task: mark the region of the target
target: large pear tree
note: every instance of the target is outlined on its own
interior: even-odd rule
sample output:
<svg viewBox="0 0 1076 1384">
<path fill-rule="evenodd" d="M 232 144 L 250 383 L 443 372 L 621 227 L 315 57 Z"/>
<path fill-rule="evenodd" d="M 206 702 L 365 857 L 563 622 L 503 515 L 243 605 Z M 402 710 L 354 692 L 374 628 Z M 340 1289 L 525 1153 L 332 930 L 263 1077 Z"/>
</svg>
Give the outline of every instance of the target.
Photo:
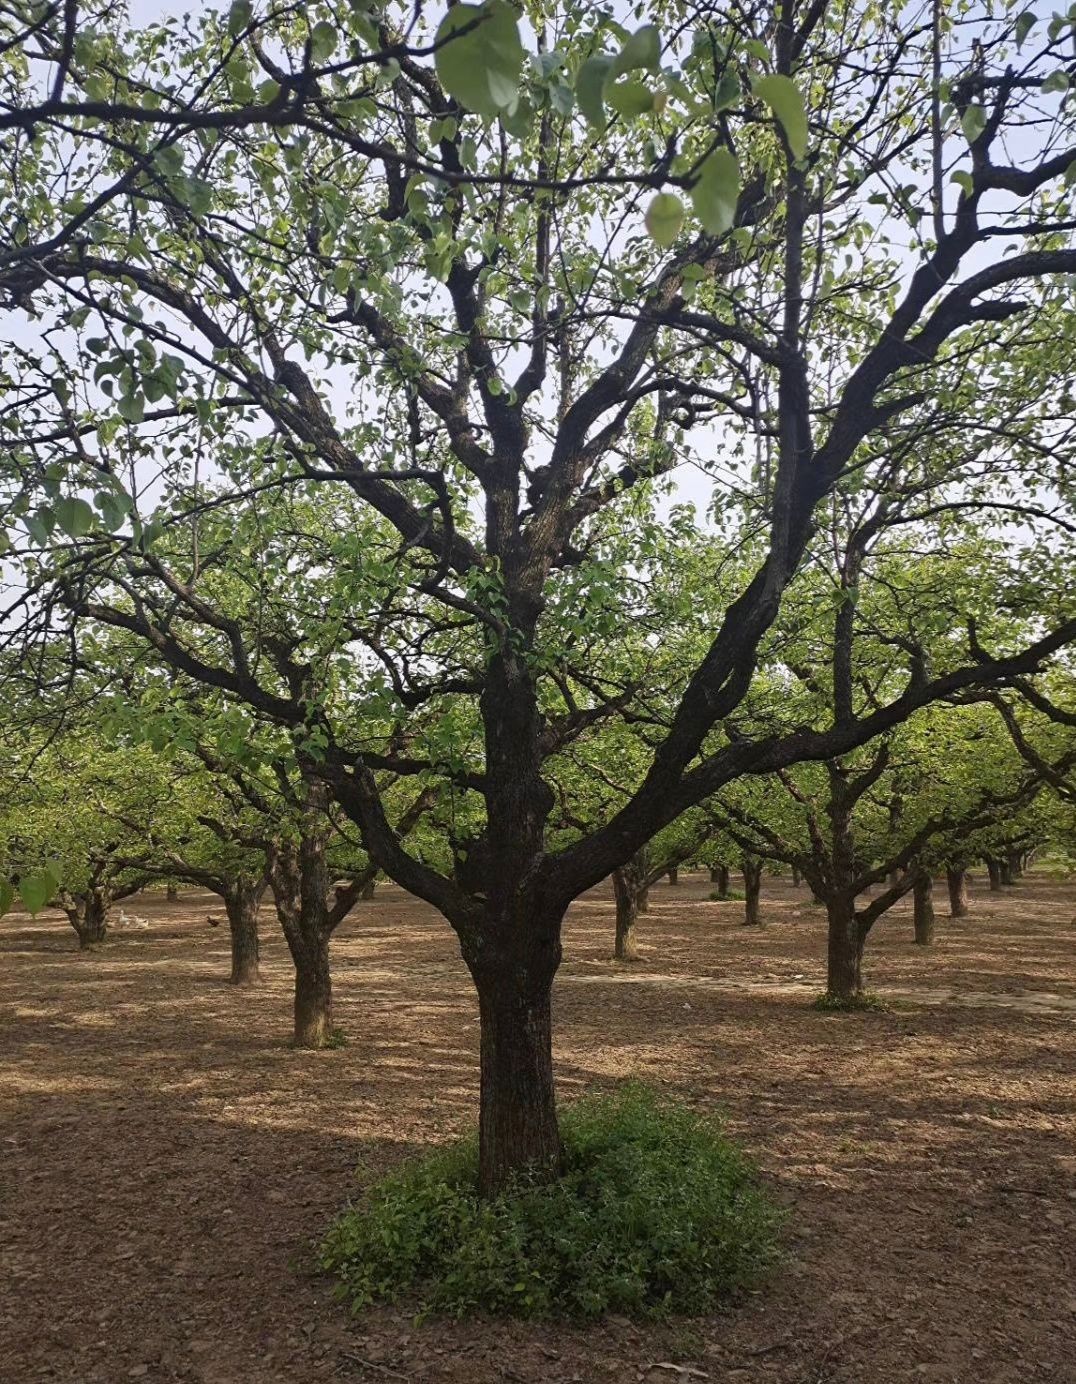
<svg viewBox="0 0 1076 1384">
<path fill-rule="evenodd" d="M 551 994 L 567 906 L 684 812 L 742 776 L 846 754 L 940 696 L 1034 672 L 1076 632 L 1073 620 L 1042 625 L 1027 648 L 978 653 L 935 677 L 914 671 L 883 704 L 840 708 L 830 723 L 750 736 L 726 735 L 828 498 L 854 489 L 865 461 L 929 400 L 941 400 L 932 454 L 996 425 L 992 400 L 1032 348 L 1044 406 L 1014 433 L 999 423 L 989 466 L 1019 491 L 1022 467 L 1050 485 L 1069 376 L 1075 119 L 1068 101 L 1073 20 L 1035 23 L 1021 5 L 793 0 L 747 6 L 666 3 L 631 33 L 599 6 L 488 1 L 430 14 L 406 5 L 311 6 L 251 25 L 238 4 L 174 72 L 193 89 L 223 62 L 238 90 L 264 80 L 269 102 L 316 59 L 322 118 L 222 126 L 162 150 L 137 123 L 101 172 L 125 184 L 57 246 L 47 201 L 25 207 L 24 248 L 0 284 L 20 312 L 0 419 L 16 558 L 25 558 L 24 608 L 43 619 L 100 621 L 138 635 L 167 663 L 293 731 L 360 830 L 373 863 L 449 919 L 477 988 L 481 1022 L 480 1187 L 491 1193 L 524 1165 L 556 1169 L 560 1154 L 551 1051 Z M 342 487 L 396 537 L 392 553 L 377 556 L 374 603 L 362 544 L 336 561 L 355 663 L 381 672 L 375 734 L 356 703 L 345 716 L 318 697 L 309 639 L 263 658 L 244 627 L 204 599 L 202 557 L 157 545 L 169 526 L 194 525 L 210 475 L 244 500 L 275 486 Z M 635 686 L 586 658 L 593 628 L 626 634 L 646 618 L 655 497 L 662 478 L 702 472 L 716 496 L 709 543 L 734 550 L 744 574 L 716 614 L 700 601 L 700 653 L 679 671 L 670 710 L 648 737 L 647 761 L 625 803 L 606 821 L 565 842 L 551 840 L 553 760 L 597 725 L 634 714 Z M 420 855 L 391 828 L 378 772 L 418 776 L 461 805 L 449 868 Z M 63 138 L 40 135 L 34 158 L 48 169 L 66 158 Z M 612 563 L 600 539 L 612 521 L 629 537 L 627 558 Z M 286 567 L 299 594 L 308 572 Z"/>
</svg>

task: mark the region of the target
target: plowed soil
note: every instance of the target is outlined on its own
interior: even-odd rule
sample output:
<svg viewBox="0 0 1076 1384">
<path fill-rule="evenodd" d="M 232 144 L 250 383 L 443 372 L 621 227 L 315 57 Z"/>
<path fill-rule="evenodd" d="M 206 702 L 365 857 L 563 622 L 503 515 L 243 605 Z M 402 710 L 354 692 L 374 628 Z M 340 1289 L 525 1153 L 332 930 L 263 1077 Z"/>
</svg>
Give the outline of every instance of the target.
<svg viewBox="0 0 1076 1384">
<path fill-rule="evenodd" d="M 289 1046 L 290 962 L 268 910 L 263 921 L 264 984 L 249 992 L 227 986 L 227 931 L 206 926 L 210 896 L 142 896 L 127 905 L 151 925 L 117 932 L 99 952 L 81 955 L 61 914 L 0 921 L 0 1380 L 106 1384 L 134 1379 L 222 1384 L 324 1384 L 328 1381 L 566 1384 L 570 1381 L 742 1381 L 746 1384 L 1043 1384 L 1076 1382 L 1076 889 L 1034 876 L 995 896 L 974 880 L 969 918 L 940 921 L 934 948 L 914 947 L 908 910 L 899 907 L 874 930 L 866 956 L 869 981 L 890 1010 L 834 1017 L 808 1007 L 823 980 L 824 921 L 803 890 L 767 881 L 763 928 L 741 927 L 742 904 L 710 902 L 700 875 L 652 890 L 652 912 L 641 922 L 642 960 L 628 967 L 611 962 L 612 906 L 607 888 L 594 891 L 572 909 L 555 997 L 560 1098 L 635 1075 L 724 1114 L 789 1212 L 783 1267 L 766 1288 L 707 1319 L 645 1330 L 620 1319 L 589 1329 L 487 1322 L 415 1324 L 403 1309 L 350 1318 L 312 1268 L 312 1245 L 357 1183 L 419 1148 L 466 1128 L 475 1116 L 478 1032 L 475 999 L 446 923 L 390 885 L 352 912 L 333 945 L 336 1016 L 347 1046 L 314 1054 Z"/>
</svg>

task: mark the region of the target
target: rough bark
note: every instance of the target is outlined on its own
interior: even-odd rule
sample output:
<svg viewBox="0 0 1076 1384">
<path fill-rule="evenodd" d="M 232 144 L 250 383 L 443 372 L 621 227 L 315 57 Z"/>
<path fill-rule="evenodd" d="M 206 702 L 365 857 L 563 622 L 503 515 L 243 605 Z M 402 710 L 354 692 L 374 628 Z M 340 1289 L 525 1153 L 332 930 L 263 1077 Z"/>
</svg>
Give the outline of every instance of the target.
<svg viewBox="0 0 1076 1384">
<path fill-rule="evenodd" d="M 369 901 L 375 897 L 376 880 L 372 878 L 363 885 L 359 895 L 360 899 L 364 901 Z"/>
<path fill-rule="evenodd" d="M 678 867 L 671 867 L 667 872 L 668 882 L 670 886 L 674 886 L 678 885 Z"/>
<path fill-rule="evenodd" d="M 718 885 L 717 892 L 720 899 L 727 898 L 729 891 L 729 870 L 726 865 L 722 864 L 710 868 L 710 881 Z"/>
<path fill-rule="evenodd" d="M 998 861 L 1000 884 L 1005 887 L 1010 887 L 1016 883 L 1012 870 L 1011 863 L 1009 858 L 1003 858 Z"/>
<path fill-rule="evenodd" d="M 296 1046 L 317 1049 L 325 1046 L 332 1034 L 332 994 L 328 935 L 320 934 L 308 939 L 298 955 L 293 953 L 295 968 L 294 1013 L 294 1039 Z"/>
<path fill-rule="evenodd" d="M 844 893 L 837 893 L 826 899 L 828 928 L 827 949 L 827 992 L 836 999 L 846 1000 L 854 999 L 862 991 L 862 959 L 864 939 L 855 913 L 854 900 Z"/>
<path fill-rule="evenodd" d="M 933 880 L 929 871 L 921 870 L 916 876 L 913 891 L 914 940 L 916 944 L 925 946 L 933 944 L 935 932 L 935 916 L 933 902 Z"/>
<path fill-rule="evenodd" d="M 498 1194 L 520 1170 L 553 1176 L 559 1171 L 562 1153 L 556 1111 L 552 1056 L 551 979 L 520 985 L 521 974 L 514 968 L 499 974 L 476 974 L 481 1025 L 479 1194 L 486 1198 Z"/>
<path fill-rule="evenodd" d="M 794 865 L 791 868 L 791 879 L 793 887 L 799 887 L 802 882 L 802 875 L 800 869 Z"/>
<path fill-rule="evenodd" d="M 947 880 L 950 908 L 950 917 L 957 918 L 967 916 L 969 909 L 967 873 L 963 868 L 948 868 L 947 873 Z"/>
<path fill-rule="evenodd" d="M 762 869 L 761 861 L 751 856 L 744 856 L 742 863 L 745 888 L 745 925 L 753 926 L 760 924 L 760 900 Z"/>
<path fill-rule="evenodd" d="M 258 910 L 264 885 L 241 878 L 228 884 L 224 900 L 230 930 L 231 962 L 230 984 L 241 986 L 256 985 L 260 978 L 260 948 L 258 930 Z"/>
<path fill-rule="evenodd" d="M 999 892 L 1002 886 L 1002 880 L 1000 863 L 995 857 L 985 857 L 985 863 L 987 868 L 989 881 L 989 887 L 991 892 Z"/>
</svg>

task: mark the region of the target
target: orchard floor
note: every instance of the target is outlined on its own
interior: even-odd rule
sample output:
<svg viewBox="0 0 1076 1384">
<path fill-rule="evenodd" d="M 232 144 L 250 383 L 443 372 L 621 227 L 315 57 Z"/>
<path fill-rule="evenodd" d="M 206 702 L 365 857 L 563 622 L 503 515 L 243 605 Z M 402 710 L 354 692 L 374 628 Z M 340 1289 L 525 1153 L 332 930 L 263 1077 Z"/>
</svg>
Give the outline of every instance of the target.
<svg viewBox="0 0 1076 1384">
<path fill-rule="evenodd" d="M 311 1245 L 351 1190 L 358 1164 L 369 1173 L 468 1126 L 475 1113 L 478 1028 L 471 988 L 444 922 L 391 886 L 353 912 L 334 944 L 336 1016 L 348 1046 L 315 1054 L 288 1045 L 290 965 L 268 910 L 263 923 L 265 984 L 249 993 L 227 987 L 227 932 L 206 927 L 209 896 L 133 900 L 150 928 L 119 933 L 97 954 L 80 955 L 61 916 L 9 917 L 0 926 L 0 1381 L 122 1382 L 131 1379 L 227 1384 L 444 1383 L 744 1380 L 744 1384 L 1073 1383 L 1076 1370 L 1076 887 L 1034 878 L 992 897 L 975 881 L 972 916 L 956 924 L 941 916 L 933 950 L 913 947 L 907 907 L 880 923 L 867 949 L 868 982 L 892 1003 L 889 1012 L 829 1017 L 807 1007 L 823 981 L 824 925 L 803 890 L 769 882 L 762 930 L 740 927 L 741 904 L 712 904 L 700 876 L 653 889 L 639 964 L 618 967 L 609 959 L 612 910 L 607 888 L 594 891 L 572 909 L 555 1000 L 561 1099 L 635 1075 L 726 1115 L 789 1210 L 784 1265 L 767 1288 L 707 1319 L 651 1330 L 617 1319 L 586 1329 L 484 1322 L 415 1324 L 403 1310 L 349 1317 L 311 1267 Z"/>
</svg>

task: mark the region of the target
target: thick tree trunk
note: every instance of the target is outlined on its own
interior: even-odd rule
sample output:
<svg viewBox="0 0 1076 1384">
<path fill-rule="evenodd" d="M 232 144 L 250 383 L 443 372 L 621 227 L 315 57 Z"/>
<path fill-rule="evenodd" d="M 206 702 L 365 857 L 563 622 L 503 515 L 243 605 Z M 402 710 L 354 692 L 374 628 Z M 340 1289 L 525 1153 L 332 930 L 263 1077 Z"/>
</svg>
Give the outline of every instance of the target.
<svg viewBox="0 0 1076 1384">
<path fill-rule="evenodd" d="M 639 958 L 635 932 L 638 910 L 638 882 L 629 865 L 615 870 L 613 876 L 613 884 L 616 909 L 616 920 L 614 958 L 621 961 L 632 961 Z"/>
<path fill-rule="evenodd" d="M 554 1176 L 560 1167 L 562 1151 L 557 1120 L 552 1060 L 551 979 L 543 986 L 532 984 L 522 992 L 514 966 L 498 975 L 477 977 L 481 1028 L 480 1131 L 479 1194 L 487 1198 L 501 1192 L 515 1174 L 524 1170 Z"/>
<path fill-rule="evenodd" d="M 1013 876 L 1010 862 L 1006 857 L 998 861 L 999 876 L 1001 886 L 1010 887 L 1015 884 L 1015 880 Z"/>
<path fill-rule="evenodd" d="M 224 900 L 229 924 L 231 952 L 231 968 L 230 983 L 239 986 L 249 986 L 258 983 L 260 976 L 260 953 L 258 929 L 258 910 L 261 894 L 261 887 L 242 881 L 230 886 Z"/>
<path fill-rule="evenodd" d="M 295 967 L 294 1018 L 294 1039 L 296 1046 L 317 1049 L 325 1046 L 332 1034 L 331 985 L 328 936 L 322 935 L 304 940 L 303 948 L 293 955 Z"/>
<path fill-rule="evenodd" d="M 963 868 L 948 868 L 947 873 L 947 879 L 950 907 L 950 917 L 957 918 L 967 916 L 969 909 L 967 874 Z"/>
<path fill-rule="evenodd" d="M 854 901 L 846 895 L 840 894 L 826 899 L 828 926 L 827 964 L 827 991 L 832 997 L 843 1000 L 851 1000 L 861 993 L 863 940 L 855 912 Z"/>
<path fill-rule="evenodd" d="M 999 861 L 995 858 L 991 857 L 985 857 L 989 880 L 989 887 L 991 892 L 999 892 L 1002 886 L 1002 881 L 1000 865 Z"/>
<path fill-rule="evenodd" d="M 933 944 L 935 932 L 935 917 L 933 903 L 933 880 L 929 871 L 923 870 L 917 874 L 913 888 L 914 917 L 914 939 L 916 944 L 925 946 Z"/>
<path fill-rule="evenodd" d="M 80 896 L 65 911 L 78 938 L 80 950 L 90 950 L 103 943 L 107 935 L 111 899 L 107 891 L 95 888 Z"/>
<path fill-rule="evenodd" d="M 667 872 L 668 882 L 670 886 L 674 886 L 678 885 L 678 867 L 672 867 Z"/>
<path fill-rule="evenodd" d="M 761 861 L 745 855 L 742 862 L 745 887 L 745 925 L 760 925 L 760 899 L 762 868 Z"/>
<path fill-rule="evenodd" d="M 1022 876 L 1024 868 L 1024 859 L 1023 852 L 1016 850 L 1007 853 L 1005 862 L 1008 870 L 1009 877 L 1006 883 L 1013 884 Z"/>
</svg>

